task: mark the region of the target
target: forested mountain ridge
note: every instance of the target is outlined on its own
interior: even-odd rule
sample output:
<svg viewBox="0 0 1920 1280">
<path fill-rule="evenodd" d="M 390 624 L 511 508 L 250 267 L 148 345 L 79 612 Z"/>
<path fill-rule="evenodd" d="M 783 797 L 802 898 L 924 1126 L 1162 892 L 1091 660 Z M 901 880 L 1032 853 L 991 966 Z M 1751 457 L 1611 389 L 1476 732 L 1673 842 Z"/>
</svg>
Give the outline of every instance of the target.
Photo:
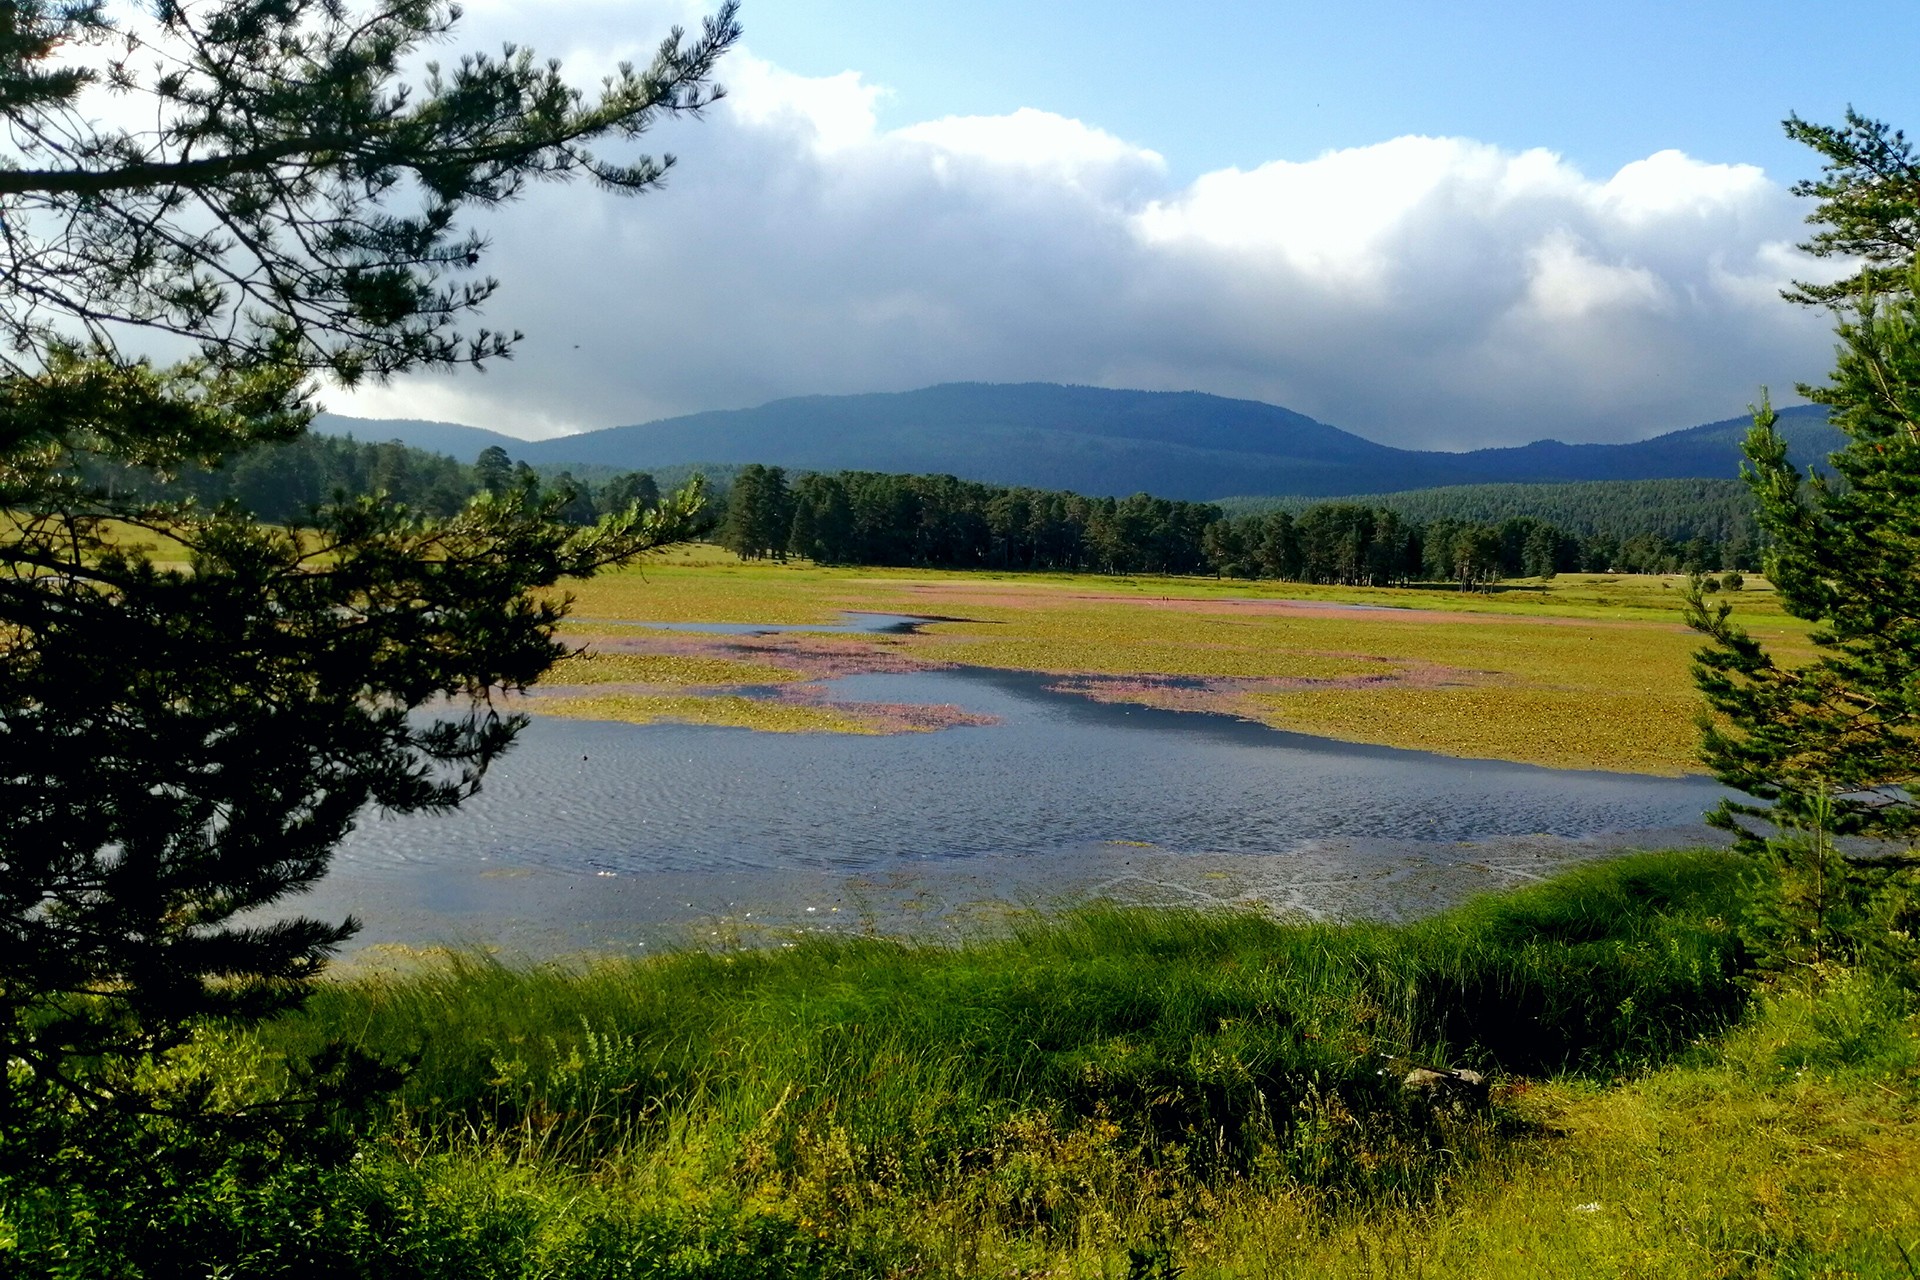
<svg viewBox="0 0 1920 1280">
<path fill-rule="evenodd" d="M 397 423 L 322 415 L 318 430 L 370 440 L 395 439 L 470 459 L 493 444 L 539 466 L 597 466 L 625 470 L 761 462 L 797 471 L 863 470 L 905 474 L 949 474 L 974 481 L 1118 496 L 1143 491 L 1191 501 L 1241 495 L 1320 497 L 1490 483 L 1733 477 L 1748 419 L 1731 418 L 1624 445 L 1569 444 L 1545 440 L 1522 446 L 1457 453 L 1400 449 L 1368 440 L 1281 407 L 1193 392 L 1146 392 L 1056 385 L 954 383 L 909 392 L 788 398 L 752 409 L 717 411 L 541 441 L 520 441 L 450 424 Z M 1781 426 L 1799 463 L 1818 463 L 1839 441 L 1818 405 L 1782 409 Z"/>
<path fill-rule="evenodd" d="M 1742 444 L 1752 424 L 1750 416 L 1744 415 L 1672 432 L 1641 441 L 1618 444 L 1567 444 L 1549 439 L 1513 448 L 1483 450 L 1453 456 L 1470 460 L 1482 473 L 1473 483 L 1528 483 L 1577 481 L 1730 478 L 1738 474 Z M 1778 410 L 1777 432 L 1787 441 L 1791 455 L 1800 466 L 1823 464 L 1827 455 L 1845 444 L 1840 432 L 1828 425 L 1824 406 L 1802 405 Z"/>
</svg>

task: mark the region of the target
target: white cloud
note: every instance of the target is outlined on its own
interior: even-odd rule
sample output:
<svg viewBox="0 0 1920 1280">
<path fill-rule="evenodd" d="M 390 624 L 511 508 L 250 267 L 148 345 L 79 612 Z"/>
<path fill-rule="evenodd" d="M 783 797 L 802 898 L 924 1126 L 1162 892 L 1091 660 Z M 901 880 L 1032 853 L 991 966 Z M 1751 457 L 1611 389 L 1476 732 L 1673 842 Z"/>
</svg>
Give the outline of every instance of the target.
<svg viewBox="0 0 1920 1280">
<path fill-rule="evenodd" d="M 1659 278 L 1646 267 L 1611 264 L 1596 260 L 1570 233 L 1552 233 L 1532 249 L 1526 306 L 1538 320 L 1550 326 L 1575 322 L 1599 313 L 1639 310 L 1658 312 L 1669 309 L 1670 295 Z"/>
<path fill-rule="evenodd" d="M 1665 150 L 1626 165 L 1594 193 L 1598 207 L 1628 225 L 1651 225 L 1691 217 L 1706 220 L 1732 215 L 1766 200 L 1771 188 L 1762 170 L 1754 165 L 1707 164 L 1676 150 Z"/>
<path fill-rule="evenodd" d="M 739 53 L 726 69 L 732 98 L 703 123 L 669 126 L 647 141 L 682 155 L 668 190 L 629 202 L 581 187 L 543 188 L 490 221 L 496 244 L 485 265 L 505 283 L 487 320 L 529 332 L 519 359 L 484 377 L 416 378 L 335 401 L 345 411 L 450 418 L 531 436 L 809 393 L 904 389 L 944 380 L 1043 380 L 1211 391 L 1271 400 L 1391 443 L 1459 447 L 1542 438 L 1623 439 L 1740 412 L 1763 382 L 1780 389 L 1821 374 L 1832 348 L 1826 320 L 1778 300 L 1781 284 L 1818 269 L 1790 247 L 1802 232 L 1793 198 L 1753 166 L 1708 164 L 1669 150 L 1594 178 L 1547 150 L 1514 152 L 1468 139 L 1411 137 L 1174 183 L 1162 158 L 1090 124 L 1035 110 L 880 128 L 881 90 L 853 72 L 808 79 Z"/>
<path fill-rule="evenodd" d="M 1153 202 L 1135 218 L 1142 237 L 1160 245 L 1206 245 L 1248 261 L 1298 273 L 1306 281 L 1334 290 L 1386 288 L 1411 243 L 1467 208 L 1475 219 L 1498 214 L 1504 207 L 1543 189 L 1562 190 L 1575 180 L 1554 156 L 1536 150 L 1512 156 L 1486 144 L 1456 139 L 1409 136 L 1368 147 L 1331 152 L 1304 163 L 1275 161 L 1248 172 L 1227 170 L 1205 175 L 1171 199 Z"/>
<path fill-rule="evenodd" d="M 808 143 L 815 152 L 832 153 L 870 141 L 876 128 L 875 102 L 885 93 L 881 88 L 866 84 L 856 72 L 848 71 L 830 77 L 810 78 L 798 76 L 749 55 L 737 55 L 727 68 L 726 83 L 732 98 L 728 108 L 735 123 L 750 130 L 790 134 Z"/>
<path fill-rule="evenodd" d="M 1016 175 L 1025 180 L 1103 192 L 1119 199 L 1164 180 L 1165 160 L 1158 153 L 1133 146 L 1100 129 L 1044 111 L 1024 107 L 1008 115 L 993 117 L 949 117 L 896 130 L 886 140 L 890 146 L 929 154 L 936 172 L 949 181 L 993 175 Z"/>
</svg>

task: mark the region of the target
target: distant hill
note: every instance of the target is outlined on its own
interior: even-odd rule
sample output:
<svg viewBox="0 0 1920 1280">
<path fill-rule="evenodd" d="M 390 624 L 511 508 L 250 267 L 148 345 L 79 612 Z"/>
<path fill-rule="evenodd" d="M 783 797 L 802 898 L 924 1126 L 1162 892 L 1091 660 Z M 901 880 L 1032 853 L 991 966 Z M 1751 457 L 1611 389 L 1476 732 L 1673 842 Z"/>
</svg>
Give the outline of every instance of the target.
<svg viewBox="0 0 1920 1280">
<path fill-rule="evenodd" d="M 313 422 L 312 429 L 322 434 L 334 436 L 350 436 L 363 443 L 383 443 L 396 440 L 411 447 L 454 457 L 462 463 L 471 464 L 484 449 L 496 445 L 506 449 L 517 458 L 530 442 L 481 428 L 452 423 L 418 420 L 363 419 L 322 412 Z"/>
<path fill-rule="evenodd" d="M 1638 442 L 1607 445 L 1592 444 L 1570 445 L 1555 441 L 1541 441 L 1514 448 L 1483 450 L 1451 456 L 1470 461 L 1480 472 L 1475 483 L 1703 478 L 1733 478 L 1742 459 L 1740 446 L 1752 424 L 1748 415 L 1671 432 Z M 1777 429 L 1788 443 L 1791 456 L 1802 466 L 1819 464 L 1846 442 L 1841 433 L 1828 424 L 1824 405 L 1801 405 L 1778 410 Z"/>
<path fill-rule="evenodd" d="M 626 470 L 756 461 L 797 470 L 857 469 L 901 473 L 944 473 L 985 482 L 1115 495 L 1144 491 L 1168 498 L 1211 499 L 1231 494 L 1325 496 L 1491 483 L 1732 477 L 1747 419 L 1728 419 L 1629 444 L 1573 446 L 1555 441 L 1461 453 L 1405 450 L 1382 445 L 1277 406 L 1192 392 L 1144 392 L 1055 385 L 959 383 L 908 392 L 785 399 L 747 410 L 717 411 L 533 442 L 451 424 L 353 420 L 326 415 L 317 429 L 367 439 L 395 439 L 470 460 L 491 444 L 538 466 L 589 465 Z M 1841 443 L 1817 405 L 1781 410 L 1781 424 L 1798 461 L 1816 462 Z"/>
</svg>

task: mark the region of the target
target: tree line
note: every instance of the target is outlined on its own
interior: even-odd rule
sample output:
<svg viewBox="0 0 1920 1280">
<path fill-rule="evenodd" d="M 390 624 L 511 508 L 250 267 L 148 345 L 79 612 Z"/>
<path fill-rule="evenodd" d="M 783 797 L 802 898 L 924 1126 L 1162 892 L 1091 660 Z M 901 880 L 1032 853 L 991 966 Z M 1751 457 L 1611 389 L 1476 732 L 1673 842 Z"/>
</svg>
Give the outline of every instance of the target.
<svg viewBox="0 0 1920 1280">
<path fill-rule="evenodd" d="M 1501 579 L 1578 572 L 1672 573 L 1754 568 L 1758 549 L 1748 520 L 1703 521 L 1700 526 L 1730 535 L 1675 537 L 1665 509 L 1707 482 L 1637 482 L 1591 486 L 1512 486 L 1518 489 L 1619 489 L 1603 532 L 1530 514 L 1501 514 L 1495 485 L 1460 490 L 1458 508 L 1441 500 L 1455 491 L 1282 505 L 1249 512 L 1241 505 L 1169 500 L 1142 494 L 1118 498 L 971 482 L 944 475 L 903 475 L 858 471 L 789 475 L 780 467 L 753 464 L 735 469 L 728 484 L 712 486 L 699 529 L 748 559 L 797 557 L 830 564 L 1198 575 L 1372 586 L 1439 580 L 1470 588 Z M 423 514 L 450 517 L 481 492 L 554 502 L 560 520 L 577 525 L 660 501 L 662 487 L 648 471 L 601 472 L 590 479 L 533 467 L 492 446 L 471 465 L 404 445 L 311 434 L 259 447 L 215 467 L 188 467 L 168 479 L 126 468 L 114 482 L 151 499 L 192 498 L 207 506 L 233 501 L 255 518 L 286 524 L 306 523 L 319 506 L 338 497 L 380 493 Z M 1596 500 L 1569 495 L 1569 511 Z"/>
<path fill-rule="evenodd" d="M 1313 505 L 1334 501 L 1383 508 L 1419 523 L 1448 518 L 1493 525 L 1515 516 L 1531 516 L 1583 536 L 1609 536 L 1622 541 L 1644 534 L 1658 534 L 1679 545 L 1698 537 L 1724 544 L 1757 543 L 1759 536 L 1753 495 L 1742 481 L 1730 475 L 1725 478 L 1683 478 L 1545 483 L 1492 483 L 1318 499 L 1292 496 L 1230 498 L 1217 503 L 1232 517 L 1282 510 L 1297 514 Z"/>
<path fill-rule="evenodd" d="M 804 473 L 790 481 L 782 468 L 755 464 L 740 469 L 725 497 L 716 540 L 747 559 L 799 557 L 830 564 L 1184 574 L 1374 586 L 1445 580 L 1469 589 L 1505 577 L 1550 577 L 1560 572 L 1695 572 L 1755 568 L 1752 539 L 1717 540 L 1697 535 L 1683 542 L 1658 532 L 1582 535 L 1531 515 L 1476 522 L 1447 516 L 1417 522 L 1388 507 L 1338 501 L 1232 517 L 1216 504 L 1159 499 L 1143 493 L 1120 499 L 962 481 L 953 477 L 862 472 Z"/>
<path fill-rule="evenodd" d="M 341 499 L 379 494 L 424 516 L 449 517 L 461 511 L 477 494 L 520 494 L 535 502 L 557 498 L 560 521 L 583 526 L 637 504 L 644 510 L 658 505 L 662 488 L 649 471 L 615 472 L 597 484 L 575 478 L 568 470 L 549 474 L 512 458 L 498 446 L 483 451 L 473 465 L 394 441 L 371 442 L 310 432 L 291 440 L 258 446 L 213 465 L 187 465 L 165 473 L 90 458 L 82 463 L 82 480 L 136 501 L 191 501 L 210 508 L 232 503 L 254 518 L 282 525 L 311 524 L 318 508 Z"/>
</svg>

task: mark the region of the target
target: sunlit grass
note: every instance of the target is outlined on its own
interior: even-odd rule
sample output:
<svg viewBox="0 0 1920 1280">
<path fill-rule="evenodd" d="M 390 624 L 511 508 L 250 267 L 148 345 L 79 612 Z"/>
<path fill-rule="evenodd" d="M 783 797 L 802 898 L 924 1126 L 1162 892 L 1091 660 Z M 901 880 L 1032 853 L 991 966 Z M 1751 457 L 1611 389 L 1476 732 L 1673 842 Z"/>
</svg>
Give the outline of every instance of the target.
<svg viewBox="0 0 1920 1280">
<path fill-rule="evenodd" d="M 1684 690 L 1625 691 L 1497 685 L 1467 688 L 1306 691 L 1249 694 L 1245 699 L 1254 718 L 1281 728 L 1344 740 L 1410 748 L 1456 756 L 1512 761 L 1565 768 L 1671 774 L 1697 771 L 1697 732 L 1691 720 L 1696 701 Z"/>
<path fill-rule="evenodd" d="M 725 686 L 778 684 L 806 678 L 800 673 L 774 665 L 729 659 L 686 655 L 586 651 L 569 656 L 552 667 L 542 681 L 548 685 L 585 685 L 627 683 L 675 686 Z"/>
<path fill-rule="evenodd" d="M 1911 1280 L 1920 1251 L 1920 1025 L 1902 1003 L 1855 974 L 1832 976 L 1818 990 L 1793 984 L 1765 996 L 1742 1026 L 1677 1063 L 1613 1085 L 1579 1078 L 1542 1082 L 1512 1103 L 1538 1136 L 1515 1144 L 1431 1203 L 1326 1214 L 1294 1197 L 1237 1196 L 1220 1204 L 1218 1222 L 1183 1259 L 1194 1277 L 1474 1276 L 1518 1280 L 1541 1276 L 1776 1277 L 1878 1277 Z"/>
<path fill-rule="evenodd" d="M 417 1064 L 326 1222 L 381 1221 L 377 1250 L 429 1275 L 606 1274 L 615 1259 L 648 1276 L 1654 1276 L 1907 1276 L 1898 1248 L 1920 1236 L 1920 1031 L 1906 999 L 1858 974 L 1826 974 L 1748 999 L 1738 978 L 1727 854 L 1627 858 L 1412 926 L 1296 926 L 1245 915 L 1093 910 L 951 949 L 872 939 L 804 938 L 790 951 L 725 952 L 522 971 L 465 956 L 329 986 L 301 1016 L 268 1030 L 268 1047 L 344 1041 Z M 1398 1087 L 1408 1063 L 1471 1065 L 1494 1074 L 1493 1111 L 1437 1114 Z"/>
<path fill-rule="evenodd" d="M 750 622 L 792 624 L 837 622 L 849 581 L 847 571 L 763 562 L 747 563 L 717 548 L 682 549 L 678 556 L 649 557 L 633 568 L 608 572 L 586 580 L 567 583 L 564 593 L 573 596 L 573 615 L 584 622 L 596 618 L 682 622 Z"/>
<path fill-rule="evenodd" d="M 536 713 L 563 717 L 640 724 L 668 722 L 782 733 L 824 732 L 867 735 L 881 731 L 871 723 L 832 709 L 724 694 L 707 696 L 606 693 L 597 695 L 543 699 L 531 707 Z"/>
<path fill-rule="evenodd" d="M 1372 588 L 1196 577 L 825 567 L 806 562 L 743 561 L 721 548 L 697 544 L 656 553 L 636 566 L 569 585 L 579 615 L 681 621 L 798 623 L 832 621 L 839 608 L 905 608 L 918 599 L 923 611 L 938 613 L 914 592 L 920 586 L 958 594 L 1028 593 L 1054 600 L 1080 595 L 1116 597 L 1122 602 L 1163 597 L 1198 601 L 1301 600 L 1506 616 L 1546 616 L 1608 620 L 1677 621 L 1684 577 L 1677 575 L 1561 575 L 1551 580 L 1513 580 L 1487 592 L 1461 592 L 1449 587 Z M 1772 588 L 1758 575 L 1747 575 L 1745 590 L 1725 594 L 1751 623 L 1799 625 L 1783 616 Z"/>
<path fill-rule="evenodd" d="M 189 562 L 190 554 L 184 545 L 164 533 L 116 519 L 102 521 L 88 529 L 89 533 L 111 548 L 145 559 L 162 568 L 184 568 Z M 24 526 L 18 516 L 0 511 L 0 531 L 10 535 L 16 533 Z"/>
</svg>

